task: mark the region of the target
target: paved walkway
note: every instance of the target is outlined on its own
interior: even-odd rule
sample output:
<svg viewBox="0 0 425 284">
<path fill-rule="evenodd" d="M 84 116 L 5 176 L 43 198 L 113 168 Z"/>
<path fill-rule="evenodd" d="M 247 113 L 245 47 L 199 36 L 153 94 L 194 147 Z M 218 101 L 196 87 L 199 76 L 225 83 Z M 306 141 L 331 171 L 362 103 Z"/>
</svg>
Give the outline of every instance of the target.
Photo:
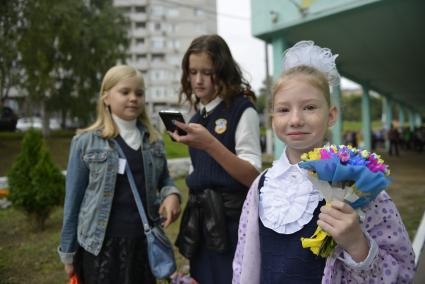
<svg viewBox="0 0 425 284">
<path fill-rule="evenodd" d="M 425 282 L 425 251 L 423 248 L 421 253 L 419 261 L 417 267 L 417 271 L 414 280 L 413 284 L 424 284 Z"/>
</svg>

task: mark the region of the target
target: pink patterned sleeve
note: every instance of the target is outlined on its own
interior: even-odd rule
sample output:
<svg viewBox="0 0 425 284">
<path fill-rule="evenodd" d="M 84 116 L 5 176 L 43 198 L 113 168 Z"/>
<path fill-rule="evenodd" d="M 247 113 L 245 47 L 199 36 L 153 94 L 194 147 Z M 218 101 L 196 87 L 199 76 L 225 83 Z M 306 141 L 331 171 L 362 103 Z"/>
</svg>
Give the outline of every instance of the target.
<svg viewBox="0 0 425 284">
<path fill-rule="evenodd" d="M 324 280 L 338 279 L 339 283 L 411 283 L 415 273 L 414 252 L 406 230 L 399 213 L 394 203 L 386 192 L 383 192 L 365 208 L 366 215 L 362 225 L 371 243 L 376 242 L 372 245 L 377 249 L 377 253 L 369 253 L 369 256 L 361 263 L 355 264 L 351 264 L 343 259 L 343 254 L 336 258 L 334 264 L 331 274 L 329 278 L 325 275 Z M 335 283 L 332 281 L 322 281 L 325 283 Z"/>
<path fill-rule="evenodd" d="M 243 259 L 246 241 L 246 235 L 248 222 L 248 218 L 250 211 L 250 206 L 253 199 L 255 195 L 254 191 L 258 190 L 258 177 L 253 183 L 250 188 L 243 206 L 239 224 L 238 235 L 238 241 L 233 262 L 233 275 L 232 284 L 241 284 L 242 264 Z"/>
</svg>

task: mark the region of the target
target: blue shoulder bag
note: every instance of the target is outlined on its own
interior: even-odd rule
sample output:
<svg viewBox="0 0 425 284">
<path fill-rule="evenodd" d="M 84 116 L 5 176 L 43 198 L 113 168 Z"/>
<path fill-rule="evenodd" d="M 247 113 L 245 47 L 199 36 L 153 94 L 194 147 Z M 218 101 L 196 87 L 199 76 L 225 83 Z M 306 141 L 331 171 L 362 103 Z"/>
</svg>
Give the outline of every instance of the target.
<svg viewBox="0 0 425 284">
<path fill-rule="evenodd" d="M 135 201 L 143 224 L 144 230 L 147 240 L 147 249 L 150 268 L 154 276 L 159 279 L 168 277 L 176 271 L 176 264 L 172 245 L 162 228 L 158 225 L 150 226 L 139 194 L 137 188 L 134 178 L 127 162 L 125 163 L 125 169 Z M 126 158 L 121 148 L 117 142 L 113 140 L 117 148 L 120 157 Z"/>
</svg>

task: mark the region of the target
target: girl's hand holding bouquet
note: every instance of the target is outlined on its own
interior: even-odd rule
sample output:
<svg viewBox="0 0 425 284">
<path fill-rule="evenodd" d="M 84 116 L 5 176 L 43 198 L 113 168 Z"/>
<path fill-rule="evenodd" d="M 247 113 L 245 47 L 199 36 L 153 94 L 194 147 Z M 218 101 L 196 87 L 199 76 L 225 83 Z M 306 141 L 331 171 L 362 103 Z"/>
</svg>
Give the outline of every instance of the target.
<svg viewBox="0 0 425 284">
<path fill-rule="evenodd" d="M 358 219 L 363 217 L 360 209 L 369 203 L 383 190 L 388 187 L 390 182 L 388 176 L 390 172 L 388 167 L 377 154 L 343 145 L 337 146 L 332 145 L 321 148 L 317 148 L 301 156 L 302 161 L 299 166 L 311 172 L 309 179 L 325 198 L 327 206 L 322 207 L 317 230 L 311 238 L 302 238 L 302 244 L 304 248 L 309 248 L 314 254 L 326 257 L 330 255 L 337 242 L 355 259 L 361 259 L 365 257 L 363 248 L 367 249 L 367 242 L 361 230 Z"/>
</svg>

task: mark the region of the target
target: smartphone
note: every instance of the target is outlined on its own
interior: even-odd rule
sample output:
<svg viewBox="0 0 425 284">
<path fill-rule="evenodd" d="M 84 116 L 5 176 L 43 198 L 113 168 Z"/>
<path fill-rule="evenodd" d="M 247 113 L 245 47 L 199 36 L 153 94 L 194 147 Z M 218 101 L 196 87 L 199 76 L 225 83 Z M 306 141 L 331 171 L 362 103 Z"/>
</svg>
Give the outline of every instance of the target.
<svg viewBox="0 0 425 284">
<path fill-rule="evenodd" d="M 184 117 L 183 116 L 180 112 L 176 111 L 166 110 L 162 110 L 164 111 L 159 111 L 159 114 L 165 126 L 168 131 L 173 132 L 177 129 L 177 133 L 180 135 L 185 135 L 187 134 L 184 130 L 177 127 L 173 122 L 173 120 L 176 120 L 180 122 L 185 123 Z"/>
</svg>

